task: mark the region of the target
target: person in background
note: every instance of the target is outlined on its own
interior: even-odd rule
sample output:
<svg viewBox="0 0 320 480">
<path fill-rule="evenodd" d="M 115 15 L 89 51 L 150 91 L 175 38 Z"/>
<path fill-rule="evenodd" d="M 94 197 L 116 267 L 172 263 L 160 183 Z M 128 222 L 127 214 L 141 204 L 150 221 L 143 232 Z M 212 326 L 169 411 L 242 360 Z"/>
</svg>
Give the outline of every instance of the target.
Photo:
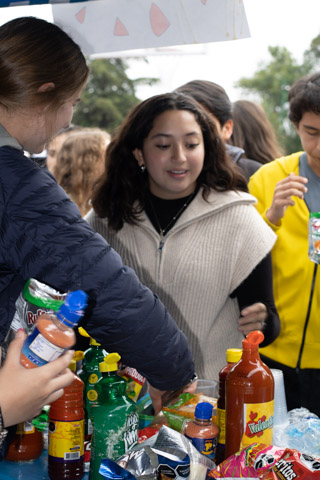
<svg viewBox="0 0 320 480">
<path fill-rule="evenodd" d="M 277 240 L 272 251 L 272 256 L 275 300 L 281 323 L 281 333 L 273 344 L 261 349 L 264 361 L 270 368 L 277 368 L 283 371 L 288 410 L 303 406 L 320 416 L 320 339 L 319 334 L 320 282 L 318 266 L 308 258 L 308 221 L 310 212 L 320 212 L 320 72 L 300 79 L 293 84 L 289 92 L 289 118 L 295 127 L 301 140 L 303 150 L 267 163 L 252 176 L 249 185 L 250 191 L 258 199 L 257 208 L 264 219 L 277 235 Z"/>
<path fill-rule="evenodd" d="M 48 170 L 53 173 L 57 158 L 59 152 L 62 145 L 64 141 L 68 136 L 70 134 L 82 130 L 81 126 L 74 125 L 70 125 L 69 127 L 59 132 L 50 139 L 47 144 L 46 149 L 46 161 L 45 163 Z"/>
<path fill-rule="evenodd" d="M 99 129 L 84 129 L 81 131 L 69 134 L 63 143 L 57 156 L 55 165 L 52 172 L 59 184 L 67 192 L 69 196 L 78 206 L 83 217 L 91 207 L 90 203 L 93 186 L 96 181 L 103 173 L 105 166 L 104 161 L 106 148 L 110 140 L 110 134 Z"/>
<path fill-rule="evenodd" d="M 195 379 L 194 363 L 187 340 L 161 302 L 147 287 L 142 284 L 133 270 L 123 264 L 121 257 L 82 218 L 79 210 L 47 169 L 25 156 L 23 152 L 39 153 L 56 133 L 70 126 L 74 106 L 78 103 L 89 73 L 85 58 L 77 44 L 58 26 L 35 17 L 20 17 L 0 26 L 0 188 L 1 192 L 0 205 L 1 234 L 0 239 L 0 346 L 8 332 L 15 312 L 15 303 L 27 280 L 33 278 L 62 292 L 83 289 L 88 295 L 88 306 L 82 323 L 87 332 L 109 352 L 119 352 L 124 363 L 137 369 L 149 381 L 149 390 L 156 413 L 161 409 L 164 394 L 184 388 Z M 12 409 L 20 410 L 20 420 L 27 420 L 31 410 L 27 387 L 31 384 L 36 394 L 32 397 L 36 411 L 55 391 L 60 397 L 63 387 L 72 381 L 72 376 L 63 376 L 60 383 L 52 381 L 67 365 L 68 356 L 53 366 L 45 365 L 37 377 L 31 370 L 25 369 L 25 395 L 21 395 L 20 384 L 16 395 L 7 395 L 6 389 L 13 385 L 8 380 L 8 364 L 19 363 L 21 342 L 19 338 L 0 371 L 0 405 L 2 414 L 0 418 L 0 435 L 3 441 L 4 429 L 13 421 Z"/>
<path fill-rule="evenodd" d="M 201 378 L 216 379 L 224 363 L 226 348 L 240 347 L 244 336 L 253 330 L 260 329 L 265 333 L 265 345 L 273 341 L 279 332 L 279 320 L 273 301 L 270 251 L 276 238 L 253 206 L 255 199 L 247 193 L 246 180 L 226 154 L 225 146 L 211 118 L 192 97 L 176 92 L 152 97 L 136 106 L 118 129 L 107 148 L 106 161 L 108 168 L 93 195 L 93 208 L 85 218 L 122 256 L 127 264 L 134 268 L 140 279 L 158 295 L 189 339 L 198 374 Z"/>
<path fill-rule="evenodd" d="M 211 81 L 199 80 L 193 80 L 183 85 L 176 89 L 177 92 L 183 93 L 191 96 L 200 103 L 205 110 L 211 115 L 222 138 L 225 143 L 228 154 L 234 162 L 241 170 L 248 180 L 250 177 L 261 165 L 256 159 L 249 158 L 244 150 L 238 146 L 229 145 L 228 143 L 233 131 L 232 104 L 225 90 L 219 85 Z"/>
<path fill-rule="evenodd" d="M 228 141 L 229 144 L 243 149 L 249 158 L 253 158 L 263 164 L 267 163 L 283 155 L 283 151 L 279 145 L 274 129 L 261 105 L 255 102 L 247 100 L 238 100 L 232 104 L 233 131 L 231 136 Z"/>
</svg>

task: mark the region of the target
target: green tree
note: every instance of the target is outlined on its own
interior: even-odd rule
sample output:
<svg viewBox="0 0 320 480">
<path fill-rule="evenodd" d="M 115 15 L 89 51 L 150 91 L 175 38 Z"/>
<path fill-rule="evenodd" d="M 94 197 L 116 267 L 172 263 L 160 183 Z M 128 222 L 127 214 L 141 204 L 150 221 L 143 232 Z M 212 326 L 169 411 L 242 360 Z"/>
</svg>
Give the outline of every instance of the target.
<svg viewBox="0 0 320 480">
<path fill-rule="evenodd" d="M 242 89 L 245 94 L 254 94 L 261 103 L 276 131 L 279 141 L 287 154 L 301 149 L 301 143 L 294 127 L 288 119 L 288 103 L 287 98 L 290 87 L 296 80 L 305 75 L 317 70 L 320 63 L 320 35 L 313 39 L 309 49 L 304 52 L 302 64 L 298 64 L 286 47 L 269 47 L 269 52 L 271 56 L 271 61 L 267 63 L 262 63 L 254 75 L 250 78 L 242 78 L 237 82 L 235 86 Z"/>
<path fill-rule="evenodd" d="M 134 80 L 128 78 L 126 71 L 129 65 L 122 59 L 96 59 L 89 62 L 90 70 L 90 74 L 88 82 L 81 96 L 81 101 L 74 112 L 73 123 L 86 127 L 99 127 L 111 133 L 122 121 L 128 113 L 130 109 L 140 101 L 136 96 L 135 91 L 136 87 L 140 84 L 146 84 L 151 85 L 159 80 L 152 78 L 142 78 Z"/>
</svg>

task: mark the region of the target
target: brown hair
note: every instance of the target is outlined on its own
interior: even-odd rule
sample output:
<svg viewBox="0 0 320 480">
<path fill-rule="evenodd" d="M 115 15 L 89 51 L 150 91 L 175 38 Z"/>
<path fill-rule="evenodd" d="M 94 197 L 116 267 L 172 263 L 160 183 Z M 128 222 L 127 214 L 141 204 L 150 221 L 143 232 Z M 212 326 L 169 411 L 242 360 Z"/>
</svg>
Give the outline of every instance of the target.
<svg viewBox="0 0 320 480">
<path fill-rule="evenodd" d="M 110 138 L 108 133 L 98 129 L 90 129 L 88 128 L 74 133 L 70 133 L 64 141 L 58 154 L 55 167 L 53 172 L 57 181 L 70 197 L 78 206 L 83 217 L 88 212 L 91 207 L 89 202 L 91 198 L 93 186 L 98 178 L 102 175 L 104 168 L 105 151 Z"/>
<path fill-rule="evenodd" d="M 177 110 L 188 111 L 193 114 L 202 131 L 205 150 L 205 155 L 203 168 L 197 180 L 197 187 L 203 186 L 203 199 L 207 198 L 211 190 L 224 191 L 237 189 L 247 191 L 247 183 L 242 174 L 226 154 L 225 145 L 217 132 L 216 127 L 212 119 L 197 101 L 185 94 L 174 92 L 154 96 L 142 102 L 133 108 L 125 120 L 115 133 L 107 149 L 106 158 L 108 170 L 101 179 L 98 186 L 93 195 L 92 204 L 97 214 L 101 217 L 107 217 L 110 227 L 117 231 L 123 227 L 124 222 L 131 224 L 137 223 L 145 204 L 145 194 L 149 185 L 148 174 L 147 170 L 142 173 L 132 152 L 137 148 L 141 150 L 145 139 L 151 130 L 155 119 L 165 111 Z"/>
<path fill-rule="evenodd" d="M 183 93 L 192 97 L 195 99 L 206 109 L 213 115 L 214 115 L 219 122 L 221 127 L 230 119 L 232 118 L 232 104 L 224 88 L 214 82 L 203 80 L 193 80 L 181 86 L 174 91 Z"/>
<path fill-rule="evenodd" d="M 289 91 L 288 99 L 289 101 L 289 119 L 296 125 L 298 125 L 302 117 L 305 112 L 312 112 L 320 116 L 320 72 L 316 72 L 316 73 L 302 77 L 293 84 Z"/>
<path fill-rule="evenodd" d="M 57 109 L 86 82 L 89 70 L 84 57 L 78 45 L 61 29 L 57 26 L 44 20 L 33 17 L 22 17 L 10 21 L 0 27 L 0 105 L 10 111 L 18 107 L 48 105 L 53 109 Z M 42 92 L 37 91 L 41 85 L 52 82 L 55 88 Z"/>
<path fill-rule="evenodd" d="M 240 100 L 233 103 L 233 133 L 228 143 L 241 148 L 245 150 L 246 156 L 263 164 L 267 163 L 283 155 L 282 150 L 278 143 L 274 129 L 261 105 L 252 101 L 244 100 Z"/>
</svg>

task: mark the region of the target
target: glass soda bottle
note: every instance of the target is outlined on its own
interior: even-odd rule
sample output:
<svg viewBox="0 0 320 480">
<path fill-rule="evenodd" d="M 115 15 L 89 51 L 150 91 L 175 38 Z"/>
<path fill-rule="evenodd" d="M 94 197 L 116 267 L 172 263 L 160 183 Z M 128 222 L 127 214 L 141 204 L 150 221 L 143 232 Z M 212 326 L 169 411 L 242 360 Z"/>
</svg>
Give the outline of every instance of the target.
<svg viewBox="0 0 320 480">
<path fill-rule="evenodd" d="M 63 396 L 51 404 L 49 414 L 49 434 L 48 457 L 48 472 L 50 480 L 72 480 L 81 479 L 83 475 L 84 449 L 84 420 L 83 397 L 83 382 L 78 376 L 74 374 L 74 379 L 70 386 L 65 388 Z M 74 372 L 76 368 L 76 361 L 72 360 L 69 368 Z"/>
<path fill-rule="evenodd" d="M 261 331 L 254 331 L 249 333 L 242 343 L 243 347 L 242 357 L 238 363 L 232 367 L 226 378 L 226 458 L 255 442 L 270 445 L 272 444 L 274 403 L 274 381 L 273 376 L 269 368 L 261 361 L 259 353 L 259 345 L 265 337 Z"/>
<path fill-rule="evenodd" d="M 90 338 L 90 347 L 84 352 L 84 356 L 82 364 L 82 369 L 79 373 L 79 376 L 84 383 L 84 399 L 85 421 L 85 431 L 84 454 L 84 471 L 88 473 L 90 466 L 90 457 L 92 429 L 92 425 L 90 415 L 91 406 L 97 402 L 98 396 L 95 386 L 98 381 L 102 376 L 99 365 L 107 354 L 100 344 L 93 339 L 82 327 L 78 328 L 80 335 Z"/>
<path fill-rule="evenodd" d="M 84 310 L 87 304 L 87 294 L 80 290 L 68 294 L 65 301 L 56 312 L 40 314 L 32 331 L 25 341 L 23 346 L 20 360 L 22 365 L 28 368 L 34 368 L 45 364 L 56 359 L 75 344 L 76 338 L 73 328 L 79 321 L 84 314 Z"/>
<path fill-rule="evenodd" d="M 44 445 L 44 441 L 42 432 L 38 431 L 31 422 L 23 422 L 18 424 L 16 432 L 14 437 L 12 441 L 9 446 L 8 451 L 5 458 L 10 461 L 28 461 L 37 459 L 41 455 Z"/>
<path fill-rule="evenodd" d="M 225 458 L 225 428 L 226 424 L 225 401 L 225 387 L 226 379 L 227 375 L 233 366 L 240 360 L 242 353 L 242 349 L 231 348 L 226 350 L 226 358 L 227 364 L 220 370 L 219 375 L 219 391 L 217 405 L 217 424 L 219 428 L 218 442 L 217 446 L 216 459 L 216 464 L 221 463 Z"/>
<path fill-rule="evenodd" d="M 120 358 L 119 353 L 111 353 L 106 356 L 100 366 L 102 377 L 96 384 L 96 388 L 98 395 L 98 402 L 91 406 L 91 419 L 93 427 L 93 431 L 91 445 L 90 480 L 100 480 L 99 468 L 102 460 L 107 458 L 114 461 L 127 452 L 138 443 L 138 425 L 139 419 L 136 404 L 126 396 L 126 380 L 117 375 L 118 365 Z"/>
<path fill-rule="evenodd" d="M 194 416 L 194 420 L 187 423 L 184 430 L 184 434 L 192 443 L 199 452 L 214 461 L 215 461 L 217 441 L 219 430 L 218 426 L 212 422 L 212 417 L 213 405 L 208 402 L 199 402 L 196 406 Z"/>
</svg>

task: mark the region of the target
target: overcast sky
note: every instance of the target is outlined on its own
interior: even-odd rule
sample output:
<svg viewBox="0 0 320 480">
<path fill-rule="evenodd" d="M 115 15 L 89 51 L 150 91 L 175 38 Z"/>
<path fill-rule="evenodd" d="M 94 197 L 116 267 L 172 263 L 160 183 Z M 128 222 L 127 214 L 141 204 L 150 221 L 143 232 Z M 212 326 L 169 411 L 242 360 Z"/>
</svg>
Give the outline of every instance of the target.
<svg viewBox="0 0 320 480">
<path fill-rule="evenodd" d="M 214 81 L 225 88 L 232 101 L 238 100 L 241 96 L 240 90 L 233 87 L 235 82 L 243 76 L 251 76 L 257 68 L 260 61 L 269 61 L 268 46 L 286 46 L 299 62 L 302 58 L 302 54 L 310 45 L 311 40 L 320 33 L 320 0 L 243 0 L 250 30 L 251 38 L 247 39 L 212 43 L 201 47 L 197 46 L 187 47 L 188 52 L 201 50 L 205 53 L 190 55 L 148 57 L 149 63 L 135 62 L 133 66 L 129 71 L 129 76 L 133 77 L 153 76 L 161 79 L 160 84 L 151 88 L 145 87 L 137 89 L 139 98 L 144 99 L 151 95 L 170 91 L 186 82 L 197 78 Z"/>
</svg>

